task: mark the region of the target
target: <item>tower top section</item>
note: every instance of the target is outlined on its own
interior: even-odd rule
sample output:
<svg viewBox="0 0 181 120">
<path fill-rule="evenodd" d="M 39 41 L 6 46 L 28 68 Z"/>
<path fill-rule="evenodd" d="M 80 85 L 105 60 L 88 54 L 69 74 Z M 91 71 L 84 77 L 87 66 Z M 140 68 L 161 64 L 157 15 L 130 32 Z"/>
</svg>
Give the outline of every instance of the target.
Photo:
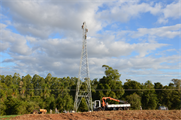
<svg viewBox="0 0 181 120">
<path fill-rule="evenodd" d="M 88 30 L 86 24 L 86 22 L 83 22 L 83 25 L 81 26 L 84 32 L 83 34 L 86 36 L 84 38 L 86 39 L 87 38 L 87 34 Z"/>
</svg>

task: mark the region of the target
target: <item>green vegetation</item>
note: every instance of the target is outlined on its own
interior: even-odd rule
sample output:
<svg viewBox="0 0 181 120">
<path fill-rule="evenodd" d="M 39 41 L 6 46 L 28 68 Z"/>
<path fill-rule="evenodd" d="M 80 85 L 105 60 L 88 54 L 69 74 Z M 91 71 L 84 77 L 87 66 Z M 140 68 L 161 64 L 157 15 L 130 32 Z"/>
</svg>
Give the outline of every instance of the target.
<svg viewBox="0 0 181 120">
<path fill-rule="evenodd" d="M 8 120 L 14 117 L 19 116 L 17 115 L 8 115 L 4 116 L 0 116 L 0 119 L 4 118 L 2 119 L 7 120 Z"/>
<path fill-rule="evenodd" d="M 0 75 L 0 115 L 13 115 L 28 114 L 32 112 L 33 110 L 41 108 L 47 109 L 48 113 L 50 109 L 55 110 L 56 107 L 61 113 L 65 110 L 73 110 L 74 100 L 76 89 L 76 85 L 78 78 L 74 77 L 65 77 L 61 78 L 53 77 L 50 73 L 44 78 L 36 74 L 32 78 L 29 74 L 22 78 L 21 79 L 19 74 L 15 73 L 13 76 L 9 75 L 3 76 L 5 75 Z M 153 84 L 152 82 L 148 80 L 144 83 L 140 83 L 134 80 L 127 79 L 123 86 L 121 79 L 120 78 L 121 74 L 115 69 L 106 65 L 101 66 L 105 69 L 105 76 L 98 80 L 97 79 L 91 80 L 92 96 L 93 101 L 96 100 L 101 100 L 102 97 L 108 97 L 106 96 L 112 97 L 118 99 L 125 100 L 132 104 L 132 109 L 140 109 L 140 105 L 144 109 L 157 109 L 159 105 L 164 105 L 171 109 L 180 109 L 181 105 L 180 97 L 181 79 L 172 79 L 171 83 L 167 86 L 168 85 L 164 86 L 158 82 Z M 80 104 L 79 111 L 87 111 L 86 100 L 83 98 Z M 85 83 L 82 83 L 82 89 L 86 88 L 85 87 Z M 107 101 L 110 103 L 114 103 L 114 101 Z"/>
</svg>

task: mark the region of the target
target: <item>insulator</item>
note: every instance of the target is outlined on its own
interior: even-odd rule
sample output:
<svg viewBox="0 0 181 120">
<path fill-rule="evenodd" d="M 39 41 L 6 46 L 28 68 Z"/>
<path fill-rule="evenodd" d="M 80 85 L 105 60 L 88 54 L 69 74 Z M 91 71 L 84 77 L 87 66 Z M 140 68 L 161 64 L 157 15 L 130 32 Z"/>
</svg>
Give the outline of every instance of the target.
<svg viewBox="0 0 181 120">
<path fill-rule="evenodd" d="M 88 29 L 86 29 L 86 32 L 88 32 Z"/>
<path fill-rule="evenodd" d="M 82 29 L 84 29 L 84 25 L 82 25 Z"/>
<path fill-rule="evenodd" d="M 85 40 L 87 37 L 87 35 L 85 35 Z"/>
</svg>

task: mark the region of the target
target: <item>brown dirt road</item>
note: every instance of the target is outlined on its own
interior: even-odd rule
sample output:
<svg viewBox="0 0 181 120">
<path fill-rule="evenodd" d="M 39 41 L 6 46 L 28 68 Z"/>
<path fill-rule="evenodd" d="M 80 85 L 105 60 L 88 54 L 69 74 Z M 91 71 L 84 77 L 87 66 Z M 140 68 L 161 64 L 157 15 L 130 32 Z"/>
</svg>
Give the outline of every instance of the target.
<svg viewBox="0 0 181 120">
<path fill-rule="evenodd" d="M 165 111 L 161 110 L 130 110 L 126 111 L 105 111 L 91 112 L 73 113 L 69 113 L 51 114 L 44 114 L 46 115 L 41 114 L 37 114 L 35 115 L 31 114 L 27 114 L 10 119 L 13 120 L 181 120 L 181 110 L 169 110 Z"/>
</svg>

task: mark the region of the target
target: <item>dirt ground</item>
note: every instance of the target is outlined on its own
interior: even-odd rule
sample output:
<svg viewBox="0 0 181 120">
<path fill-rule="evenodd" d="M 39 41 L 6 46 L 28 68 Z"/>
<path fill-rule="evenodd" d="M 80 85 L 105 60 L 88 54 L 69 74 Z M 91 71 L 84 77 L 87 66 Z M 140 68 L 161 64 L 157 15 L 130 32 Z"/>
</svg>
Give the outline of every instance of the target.
<svg viewBox="0 0 181 120">
<path fill-rule="evenodd" d="M 35 115 L 31 114 L 27 114 L 10 119 L 13 120 L 181 120 L 181 110 L 169 110 L 165 111 L 161 110 L 129 110 L 127 111 L 99 111 L 91 112 L 73 113 L 69 113 L 51 114 L 37 114 Z"/>
</svg>

